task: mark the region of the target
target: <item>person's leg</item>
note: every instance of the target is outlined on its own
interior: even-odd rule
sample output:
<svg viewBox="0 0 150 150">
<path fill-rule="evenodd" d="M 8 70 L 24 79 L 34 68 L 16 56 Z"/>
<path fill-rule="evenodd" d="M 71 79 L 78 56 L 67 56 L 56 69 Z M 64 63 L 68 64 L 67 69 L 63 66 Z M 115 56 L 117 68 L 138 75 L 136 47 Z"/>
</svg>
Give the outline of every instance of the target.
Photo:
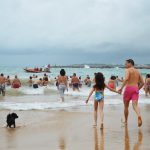
<svg viewBox="0 0 150 150">
<path fill-rule="evenodd" d="M 128 121 L 128 117 L 129 111 L 128 110 L 130 101 L 124 100 L 124 115 L 125 119 L 125 123 L 126 125 Z"/>
<path fill-rule="evenodd" d="M 150 88 L 149 86 L 148 93 L 150 96 Z"/>
<path fill-rule="evenodd" d="M 62 91 L 62 95 L 61 99 L 62 97 L 62 102 L 64 102 L 64 96 L 65 88 L 67 87 L 63 87 Z"/>
<path fill-rule="evenodd" d="M 137 100 L 133 100 L 132 103 L 133 108 L 136 113 L 138 117 L 138 126 L 140 127 L 142 124 L 142 120 L 139 107 L 138 106 L 138 101 Z"/>
<path fill-rule="evenodd" d="M 104 100 L 101 100 L 99 103 L 100 113 L 100 115 L 101 127 L 99 128 L 103 129 L 104 115 L 103 110 L 104 104 Z"/>
<path fill-rule="evenodd" d="M 148 90 L 146 86 L 145 89 L 145 96 L 148 96 Z"/>
<path fill-rule="evenodd" d="M 5 90 L 3 90 L 2 93 L 3 96 L 5 96 Z"/>
<path fill-rule="evenodd" d="M 97 126 L 97 113 L 98 105 L 98 101 L 94 100 L 94 124 L 93 125 L 94 127 Z"/>
<path fill-rule="evenodd" d="M 63 92 L 63 88 L 60 84 L 59 89 L 59 94 L 62 101 L 63 102 L 64 101 Z"/>
</svg>

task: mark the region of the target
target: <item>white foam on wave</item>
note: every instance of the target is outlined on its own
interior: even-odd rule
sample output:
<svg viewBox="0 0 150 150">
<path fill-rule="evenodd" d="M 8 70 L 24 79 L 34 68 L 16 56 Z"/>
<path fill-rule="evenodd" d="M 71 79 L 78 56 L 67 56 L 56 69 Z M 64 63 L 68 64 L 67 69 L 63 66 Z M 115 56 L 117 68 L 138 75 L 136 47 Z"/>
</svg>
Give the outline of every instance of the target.
<svg viewBox="0 0 150 150">
<path fill-rule="evenodd" d="M 44 88 L 40 87 L 36 89 L 28 87 L 29 88 L 23 88 L 25 87 L 18 89 L 20 91 L 26 95 L 40 95 L 44 94 Z"/>
<path fill-rule="evenodd" d="M 73 107 L 80 106 L 84 106 L 85 104 L 85 102 L 84 101 L 80 102 L 82 101 L 78 102 L 62 102 L 64 103 L 60 102 L 46 102 L 48 103 L 41 102 L 23 103 L 19 103 L 5 102 L 1 102 L 0 105 L 0 109 L 18 110 L 38 110 L 53 109 L 60 109 Z"/>
<path fill-rule="evenodd" d="M 31 87 L 22 87 L 17 90 L 25 94 L 26 95 L 44 95 L 46 90 L 50 90 L 55 91 L 53 90 L 55 89 L 49 86 L 42 86 L 44 87 L 40 87 L 35 89 Z M 51 93 L 50 91 L 48 92 Z"/>
<path fill-rule="evenodd" d="M 85 103 L 85 99 L 76 100 L 72 100 L 64 102 L 56 101 L 58 102 L 34 102 L 28 103 L 24 102 L 20 103 L 10 102 L 0 102 L 0 109 L 17 110 L 42 110 L 51 109 L 55 110 L 60 109 L 64 109 L 77 107 L 82 108 L 82 106 L 93 106 L 93 102 L 94 98 L 91 98 L 88 104 Z M 107 99 L 107 97 L 104 101 L 105 105 L 123 105 L 123 100 L 121 99 Z M 139 104 L 150 104 L 150 101 L 147 99 L 141 99 L 140 97 Z"/>
<path fill-rule="evenodd" d="M 76 96 L 82 96 L 87 97 L 89 94 L 91 90 L 91 88 L 82 88 L 82 90 L 81 88 L 79 92 L 77 91 L 72 91 L 72 89 L 68 89 L 70 90 L 64 93 L 67 95 Z M 118 93 L 116 93 L 112 92 L 107 89 L 104 91 L 104 93 L 105 95 L 112 96 L 118 95 Z M 94 93 L 93 94 L 94 96 Z"/>
<path fill-rule="evenodd" d="M 40 87 L 36 89 L 35 89 L 31 87 L 22 87 L 18 89 L 12 89 L 12 90 L 16 91 L 14 90 L 18 91 L 17 90 L 22 93 L 26 95 L 44 95 L 46 90 L 47 90 L 47 93 L 51 94 L 51 91 L 55 91 L 56 93 L 58 91 L 56 86 L 50 85 L 52 86 Z M 76 97 L 80 96 L 87 97 L 89 94 L 92 88 L 89 88 L 84 86 L 84 87 L 81 88 L 79 92 L 77 91 L 73 91 L 70 87 L 68 91 L 65 91 L 65 95 L 68 95 Z M 117 93 L 115 93 L 107 89 L 105 89 L 104 94 L 104 95 L 109 96 L 115 96 L 119 94 Z M 140 95 L 144 95 L 145 93 L 143 89 L 141 90 L 140 91 Z M 8 87 L 9 90 L 11 90 L 11 88 Z"/>
</svg>

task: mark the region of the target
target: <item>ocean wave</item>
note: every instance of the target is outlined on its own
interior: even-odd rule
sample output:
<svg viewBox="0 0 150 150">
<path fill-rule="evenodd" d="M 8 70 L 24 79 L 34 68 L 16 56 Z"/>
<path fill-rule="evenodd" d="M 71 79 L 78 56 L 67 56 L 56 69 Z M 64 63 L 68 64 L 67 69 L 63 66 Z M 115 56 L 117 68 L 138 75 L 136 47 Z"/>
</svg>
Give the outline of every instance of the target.
<svg viewBox="0 0 150 150">
<path fill-rule="evenodd" d="M 18 89 L 12 89 L 11 87 L 7 87 L 6 90 L 6 94 L 10 96 L 15 96 L 30 95 L 45 95 L 54 94 L 58 93 L 58 91 L 56 87 L 57 86 L 50 86 L 40 87 L 36 89 L 35 89 L 31 87 L 24 86 Z M 67 95 L 75 97 L 87 97 L 89 94 L 91 90 L 91 88 L 90 88 L 85 87 L 81 88 L 79 92 L 77 91 L 73 91 L 70 87 L 68 91 L 65 91 L 65 95 Z M 116 96 L 120 94 L 112 92 L 107 89 L 104 91 L 104 95 L 107 96 Z M 140 95 L 144 95 L 145 94 L 144 90 L 140 90 Z"/>
<path fill-rule="evenodd" d="M 50 109 L 55 110 L 63 109 L 74 108 L 81 108 L 87 106 L 93 107 L 93 100 L 95 100 L 91 98 L 91 99 L 88 104 L 85 103 L 85 99 L 75 100 L 77 101 L 72 100 L 63 102 L 58 101 L 56 102 L 52 101 L 54 102 L 30 102 L 32 103 L 24 102 L 19 103 L 13 102 L 0 102 L 0 109 L 3 110 L 25 110 L 23 111 L 30 110 L 46 110 Z M 105 99 L 104 101 L 105 105 L 117 105 L 115 106 L 119 105 L 123 105 L 123 101 L 120 99 Z M 147 99 L 140 99 L 139 102 L 139 104 L 150 104 L 150 101 Z"/>
<path fill-rule="evenodd" d="M 46 102 L 48 103 L 41 102 L 25 103 L 19 103 L 5 102 L 1 102 L 0 105 L 0 109 L 15 110 L 39 110 L 54 109 L 60 109 L 74 107 L 80 106 L 84 106 L 85 104 L 85 102 L 70 102 L 72 103 L 65 102 L 61 103 L 63 102 Z"/>
</svg>

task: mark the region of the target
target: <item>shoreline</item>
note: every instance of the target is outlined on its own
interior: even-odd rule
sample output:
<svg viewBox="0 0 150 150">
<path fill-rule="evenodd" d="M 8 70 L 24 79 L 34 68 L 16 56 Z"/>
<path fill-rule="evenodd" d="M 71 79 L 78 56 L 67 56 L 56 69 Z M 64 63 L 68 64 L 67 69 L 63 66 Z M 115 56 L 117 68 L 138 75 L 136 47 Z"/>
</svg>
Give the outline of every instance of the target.
<svg viewBox="0 0 150 150">
<path fill-rule="evenodd" d="M 35 110 L 25 111 L 14 111 L 19 115 L 19 119 L 16 121 L 17 129 L 9 129 L 2 126 L 5 124 L 5 116 L 9 111 L 0 110 L 0 117 L 2 121 L 0 124 L 1 128 L 0 133 L 1 142 L 0 140 L 0 149 L 5 150 L 5 149 L 10 150 L 45 150 L 49 149 L 56 150 L 72 150 L 81 149 L 89 150 L 93 149 L 97 150 L 102 149 L 111 150 L 112 148 L 116 150 L 124 149 L 127 150 L 133 149 L 136 150 L 142 149 L 143 150 L 148 150 L 150 146 L 149 142 L 150 136 L 150 120 L 149 116 L 150 110 L 150 105 L 140 106 L 142 111 L 143 121 L 143 126 L 140 128 L 137 127 L 137 118 L 130 105 L 130 112 L 129 119 L 128 128 L 124 127 L 121 121 L 123 114 L 123 106 L 108 106 L 104 108 L 104 117 L 105 115 L 104 124 L 104 130 L 101 131 L 99 128 L 99 122 L 97 128 L 92 128 L 93 120 L 93 112 L 71 112 L 62 110 L 56 111 L 48 110 L 50 111 L 39 111 Z"/>
</svg>

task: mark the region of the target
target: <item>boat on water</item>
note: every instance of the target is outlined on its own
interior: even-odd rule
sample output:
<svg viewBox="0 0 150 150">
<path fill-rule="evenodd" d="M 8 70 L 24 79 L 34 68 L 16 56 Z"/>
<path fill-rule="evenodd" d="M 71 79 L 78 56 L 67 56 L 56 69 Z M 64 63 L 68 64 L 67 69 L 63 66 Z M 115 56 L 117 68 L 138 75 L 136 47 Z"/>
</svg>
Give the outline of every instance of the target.
<svg viewBox="0 0 150 150">
<path fill-rule="evenodd" d="M 29 73 L 40 73 L 45 72 L 50 73 L 50 70 L 45 70 L 39 71 L 41 70 L 28 69 L 26 68 L 23 70 Z"/>
<path fill-rule="evenodd" d="M 90 67 L 91 66 L 85 65 L 84 64 L 84 68 L 89 69 Z"/>
<path fill-rule="evenodd" d="M 35 69 L 31 68 L 24 68 L 24 72 L 25 71 L 29 73 L 42 73 L 43 72 L 48 73 L 52 72 L 50 70 L 50 65 L 48 65 L 43 68 L 33 68 Z"/>
</svg>

